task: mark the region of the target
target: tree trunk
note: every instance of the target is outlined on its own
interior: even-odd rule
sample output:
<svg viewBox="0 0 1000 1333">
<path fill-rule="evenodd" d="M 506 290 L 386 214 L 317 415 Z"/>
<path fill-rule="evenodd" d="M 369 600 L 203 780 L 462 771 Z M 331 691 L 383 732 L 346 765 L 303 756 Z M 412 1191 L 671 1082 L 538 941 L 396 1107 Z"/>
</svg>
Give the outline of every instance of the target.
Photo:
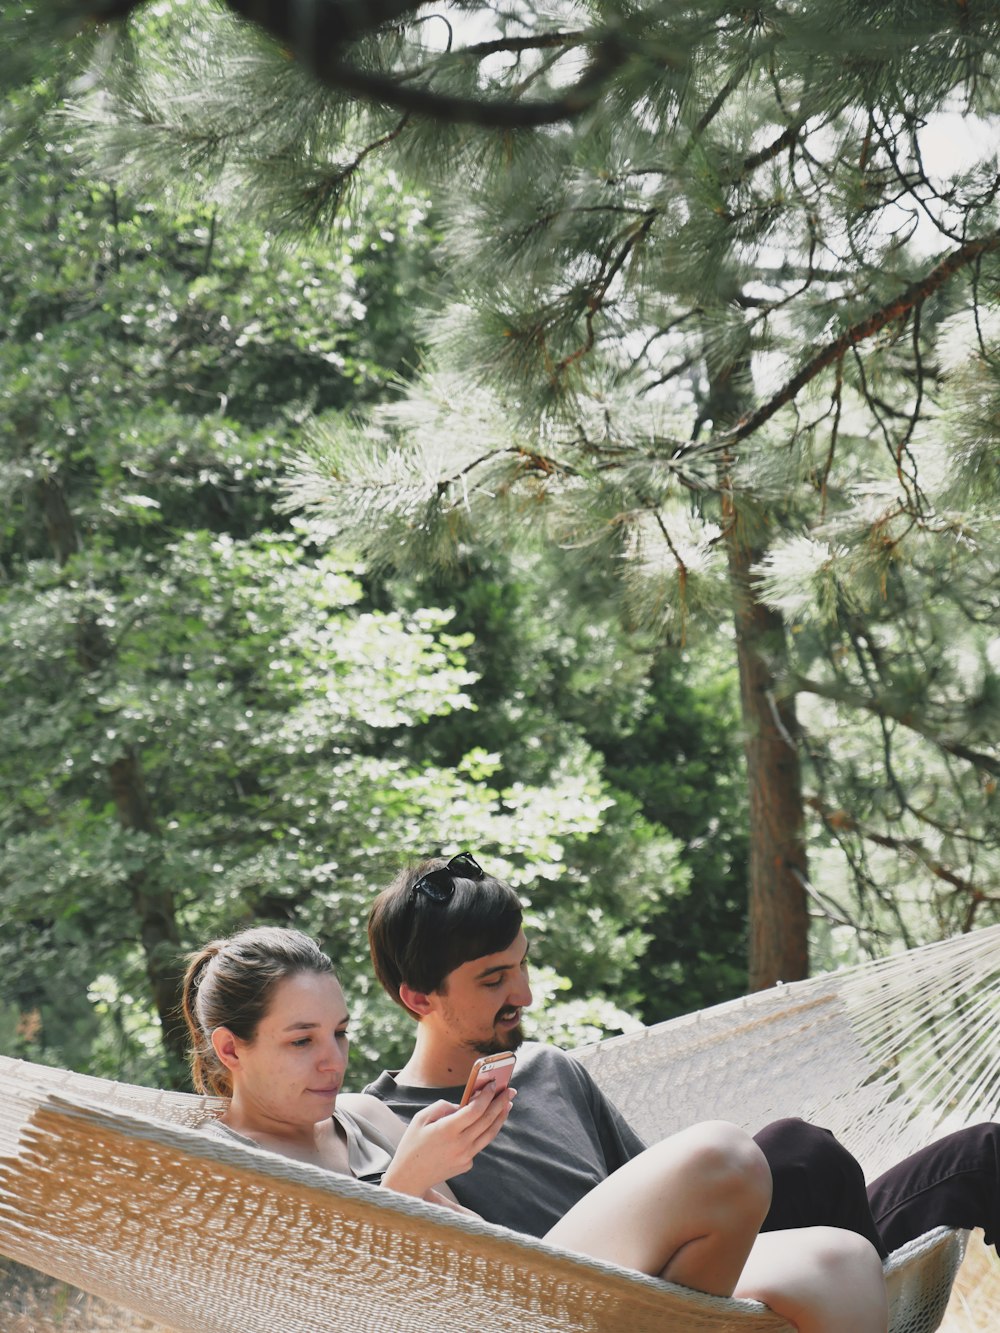
<svg viewBox="0 0 1000 1333">
<path fill-rule="evenodd" d="M 804 806 L 798 750 L 799 736 L 793 696 L 783 701 L 776 699 L 773 664 L 785 658 L 785 628 L 781 616 L 755 600 L 749 570 L 762 553 L 743 539 L 738 511 L 730 515 L 727 532 L 730 579 L 734 597 L 734 615 L 749 793 L 750 852 L 748 986 L 752 991 L 808 976 L 808 918 L 805 888 L 807 862 L 804 841 Z"/>
<path fill-rule="evenodd" d="M 786 632 L 782 616 L 757 600 L 750 571 L 766 550 L 761 516 L 743 512 L 725 474 L 722 483 L 724 521 L 733 607 L 749 797 L 748 988 L 753 991 L 806 977 L 809 971 L 807 898 L 805 890 L 807 861 L 804 838 L 805 809 L 798 749 L 800 738 L 793 694 L 780 701 L 775 682 L 787 660 Z M 716 424 L 735 422 L 748 406 L 741 385 L 749 383 L 749 367 L 745 362 L 718 373 L 712 381 L 708 412 Z"/>
<path fill-rule="evenodd" d="M 146 862 L 127 876 L 127 884 L 138 921 L 140 937 L 145 957 L 147 976 L 160 1022 L 163 1042 L 177 1072 L 186 1066 L 187 1034 L 180 1007 L 183 970 L 180 955 L 180 942 L 171 887 L 164 883 L 158 867 Z M 119 821 L 124 828 L 157 837 L 157 829 L 146 786 L 140 758 L 129 746 L 125 752 L 108 765 L 109 781 Z"/>
<path fill-rule="evenodd" d="M 162 883 L 158 867 L 147 862 L 127 876 L 127 886 L 136 915 L 150 989 L 161 1024 L 162 1041 L 177 1077 L 186 1064 L 186 1029 L 179 1010 L 183 969 L 180 957 L 180 942 L 171 887 Z M 107 765 L 107 776 L 117 815 L 121 827 L 156 838 L 158 830 L 145 783 L 140 756 L 130 747 Z M 54 553 L 61 566 L 66 564 L 80 548 L 78 532 L 61 485 L 51 474 L 38 482 L 37 493 Z M 81 669 L 87 673 L 97 671 L 114 653 L 100 624 L 91 616 L 82 616 L 76 624 L 76 654 Z"/>
</svg>

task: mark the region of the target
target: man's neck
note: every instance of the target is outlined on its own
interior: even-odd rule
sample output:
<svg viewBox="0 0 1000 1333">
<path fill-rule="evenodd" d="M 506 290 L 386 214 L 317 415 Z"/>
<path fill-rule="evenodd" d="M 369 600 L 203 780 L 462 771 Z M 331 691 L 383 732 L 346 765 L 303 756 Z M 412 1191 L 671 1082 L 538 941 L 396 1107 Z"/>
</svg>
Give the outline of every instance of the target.
<svg viewBox="0 0 1000 1333">
<path fill-rule="evenodd" d="M 477 1052 L 464 1045 L 455 1045 L 420 1025 L 417 1030 L 417 1039 L 409 1060 L 396 1076 L 396 1082 L 400 1085 L 425 1088 L 450 1088 L 464 1085 L 477 1057 Z"/>
</svg>

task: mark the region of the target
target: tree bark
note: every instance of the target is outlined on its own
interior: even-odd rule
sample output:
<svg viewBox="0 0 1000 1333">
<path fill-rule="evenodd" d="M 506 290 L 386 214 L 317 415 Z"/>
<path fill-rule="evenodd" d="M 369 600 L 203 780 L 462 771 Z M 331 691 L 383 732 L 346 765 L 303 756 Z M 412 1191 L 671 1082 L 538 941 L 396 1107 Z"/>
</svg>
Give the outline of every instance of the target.
<svg viewBox="0 0 1000 1333">
<path fill-rule="evenodd" d="M 180 957 L 180 939 L 171 887 L 163 882 L 157 865 L 147 862 L 127 876 L 126 883 L 137 920 L 150 988 L 161 1026 L 163 1044 L 178 1077 L 186 1062 L 186 1029 L 179 1009 L 183 969 Z M 158 832 L 139 754 L 130 746 L 105 767 L 119 823 L 123 828 L 157 838 Z M 36 491 L 56 560 L 63 566 L 80 550 L 79 534 L 61 484 L 50 474 L 38 481 Z M 113 655 L 113 649 L 99 623 L 92 616 L 82 616 L 76 623 L 76 655 L 81 669 L 88 674 L 100 669 Z"/>
<path fill-rule="evenodd" d="M 128 875 L 126 881 L 138 921 L 140 938 L 145 957 L 147 976 L 160 1022 L 164 1046 L 174 1061 L 183 1069 L 186 1060 L 187 1034 L 180 1007 L 183 970 L 180 958 L 180 942 L 172 890 L 159 873 L 159 867 L 146 863 Z M 157 838 L 158 832 L 146 785 L 140 757 L 131 746 L 106 767 L 119 822 L 125 828 Z"/>
<path fill-rule="evenodd" d="M 760 517 L 743 511 L 726 474 L 722 479 L 724 526 L 733 608 L 749 798 L 748 989 L 754 991 L 806 977 L 809 971 L 805 807 L 799 756 L 800 735 L 793 694 L 780 700 L 775 683 L 787 660 L 786 631 L 782 616 L 756 599 L 751 569 L 767 550 Z M 749 366 L 743 362 L 718 373 L 712 381 L 708 410 L 715 423 L 737 420 L 746 409 L 744 385 L 749 383 Z"/>
<path fill-rule="evenodd" d="M 774 663 L 785 658 L 785 628 L 781 616 L 755 599 L 750 568 L 764 552 L 743 540 L 738 510 L 730 515 L 727 532 L 730 579 L 732 588 L 749 797 L 750 850 L 748 987 L 752 992 L 809 975 L 807 900 L 805 890 L 807 860 L 804 839 L 804 804 L 798 748 L 800 735 L 792 696 L 780 701 L 775 694 Z"/>
</svg>

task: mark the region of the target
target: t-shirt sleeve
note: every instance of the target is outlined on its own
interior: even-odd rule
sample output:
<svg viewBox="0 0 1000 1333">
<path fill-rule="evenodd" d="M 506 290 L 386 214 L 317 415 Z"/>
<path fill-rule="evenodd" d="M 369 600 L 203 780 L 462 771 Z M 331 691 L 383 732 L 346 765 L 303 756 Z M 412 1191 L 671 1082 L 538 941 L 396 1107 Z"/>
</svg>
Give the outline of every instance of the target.
<svg viewBox="0 0 1000 1333">
<path fill-rule="evenodd" d="M 623 1114 L 601 1090 L 587 1070 L 574 1059 L 573 1064 L 579 1071 L 581 1079 L 585 1086 L 593 1117 L 609 1174 L 644 1151 L 647 1145 L 633 1129 Z"/>
</svg>

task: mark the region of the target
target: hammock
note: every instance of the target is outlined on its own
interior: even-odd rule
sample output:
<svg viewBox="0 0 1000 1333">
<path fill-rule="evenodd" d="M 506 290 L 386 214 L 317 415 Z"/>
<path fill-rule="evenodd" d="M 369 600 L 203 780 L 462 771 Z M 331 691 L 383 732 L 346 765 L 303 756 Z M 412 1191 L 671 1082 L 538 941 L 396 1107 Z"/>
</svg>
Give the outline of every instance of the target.
<svg viewBox="0 0 1000 1333">
<path fill-rule="evenodd" d="M 241 1333 L 471 1333 L 482 1328 L 512 1333 L 788 1333 L 788 1325 L 758 1302 L 715 1298 L 561 1250 L 546 1243 L 200 1131 L 197 1127 L 220 1108 L 212 1099 L 125 1085 L 0 1057 L 0 1253 L 182 1331 Z M 778 1116 L 797 1113 L 835 1130 L 871 1173 L 959 1125 L 995 1116 L 1000 1095 L 996 1044 L 1000 926 L 893 957 L 768 991 L 576 1052 L 648 1140 L 698 1119 L 723 1116 L 754 1130 Z M 942 1228 L 897 1250 L 886 1263 L 893 1333 L 928 1333 L 939 1326 L 966 1237 Z"/>
</svg>

